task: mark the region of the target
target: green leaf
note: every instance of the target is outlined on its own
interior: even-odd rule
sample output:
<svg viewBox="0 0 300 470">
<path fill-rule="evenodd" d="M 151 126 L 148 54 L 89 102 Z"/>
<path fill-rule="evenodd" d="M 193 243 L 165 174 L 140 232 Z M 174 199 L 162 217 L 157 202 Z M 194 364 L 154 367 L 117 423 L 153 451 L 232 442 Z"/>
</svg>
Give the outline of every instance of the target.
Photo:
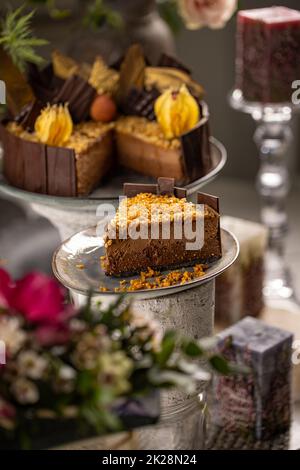
<svg viewBox="0 0 300 470">
<path fill-rule="evenodd" d="M 229 375 L 231 371 L 229 364 L 221 355 L 215 354 L 209 358 L 209 362 L 213 369 L 218 372 L 224 375 Z"/>
<path fill-rule="evenodd" d="M 169 331 L 167 332 L 166 332 L 161 343 L 161 348 L 156 357 L 158 363 L 162 368 L 166 365 L 168 361 L 175 349 L 176 343 L 176 332 L 174 331 Z"/>
<path fill-rule="evenodd" d="M 16 66 L 22 71 L 24 71 L 28 62 L 31 62 L 39 65 L 45 60 L 35 52 L 35 48 L 48 44 L 48 41 L 37 38 L 34 36 L 31 28 L 31 22 L 34 14 L 34 10 L 27 14 L 23 14 L 23 6 L 13 11 L 9 11 L 6 16 L 1 22 L 0 31 L 0 43 L 4 49 L 11 57 Z"/>
<path fill-rule="evenodd" d="M 201 347 L 200 347 L 198 343 L 192 340 L 185 340 L 183 343 L 182 347 L 182 351 L 188 356 L 193 357 L 198 357 L 203 355 L 203 351 Z"/>
</svg>

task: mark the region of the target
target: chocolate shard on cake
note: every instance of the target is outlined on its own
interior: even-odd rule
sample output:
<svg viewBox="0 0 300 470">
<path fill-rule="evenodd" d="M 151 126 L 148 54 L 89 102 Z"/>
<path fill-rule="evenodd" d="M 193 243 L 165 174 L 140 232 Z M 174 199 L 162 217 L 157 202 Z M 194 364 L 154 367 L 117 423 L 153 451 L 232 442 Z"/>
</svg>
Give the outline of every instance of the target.
<svg viewBox="0 0 300 470">
<path fill-rule="evenodd" d="M 248 374 L 244 374 L 215 377 L 214 391 L 215 403 L 212 423 L 241 440 L 241 436 L 251 437 L 257 440 L 264 440 L 289 429 L 291 414 L 291 359 L 293 334 L 268 325 L 252 317 L 247 317 L 219 334 L 218 350 L 226 359 L 242 366 L 247 366 L 250 370 Z"/>
<path fill-rule="evenodd" d="M 133 115 L 143 117 L 151 121 L 155 121 L 154 103 L 161 93 L 155 88 L 147 89 L 138 89 L 133 86 L 129 92 L 122 105 L 122 110 L 125 115 Z"/>
<path fill-rule="evenodd" d="M 157 185 L 124 184 L 124 192 L 127 197 L 121 201 L 117 214 L 109 223 L 104 235 L 105 249 L 105 258 L 104 263 L 106 274 L 114 276 L 125 276 L 144 271 L 148 268 L 157 269 L 164 269 L 188 266 L 200 263 L 208 263 L 218 259 L 222 256 L 219 222 L 219 213 L 211 205 L 217 208 L 217 199 L 206 195 L 202 195 L 200 205 L 188 202 L 185 197 L 185 189 L 174 188 L 174 178 L 159 178 Z"/>
<path fill-rule="evenodd" d="M 44 104 L 52 103 L 55 96 L 63 85 L 65 81 L 54 75 L 53 67 L 51 63 L 41 69 L 34 64 L 29 62 L 27 73 L 27 79 L 33 91 L 36 98 Z"/>
<path fill-rule="evenodd" d="M 176 69 L 181 70 L 186 73 L 186 74 L 191 75 L 191 70 L 182 63 L 176 58 L 169 55 L 165 53 L 163 53 L 160 58 L 158 63 L 158 67 L 168 67 L 172 68 L 172 67 Z"/>
<path fill-rule="evenodd" d="M 68 103 L 69 108 L 72 118 L 75 123 L 80 123 L 84 121 L 89 117 L 89 113 L 91 105 L 96 95 L 96 90 L 84 79 L 78 75 L 73 75 L 68 79 L 67 79 L 62 87 L 58 93 L 53 100 L 54 103 Z"/>
<path fill-rule="evenodd" d="M 23 129 L 33 133 L 34 129 L 35 122 L 41 111 L 44 106 L 42 102 L 36 99 L 33 102 L 25 106 L 21 111 L 19 115 L 15 117 L 15 122 L 23 127 Z"/>
</svg>

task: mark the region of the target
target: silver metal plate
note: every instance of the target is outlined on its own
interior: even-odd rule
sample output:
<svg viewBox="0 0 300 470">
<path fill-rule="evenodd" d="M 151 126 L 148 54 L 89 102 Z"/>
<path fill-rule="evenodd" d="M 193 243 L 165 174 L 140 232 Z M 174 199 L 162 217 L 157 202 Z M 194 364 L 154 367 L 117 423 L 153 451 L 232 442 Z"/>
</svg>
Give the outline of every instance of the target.
<svg viewBox="0 0 300 470">
<path fill-rule="evenodd" d="M 72 291 L 81 294 L 86 295 L 90 292 L 94 295 L 109 296 L 116 295 L 115 288 L 119 287 L 121 278 L 117 278 L 105 275 L 100 263 L 100 258 L 104 253 L 104 249 L 102 237 L 97 236 L 95 227 L 91 227 L 76 234 L 61 244 L 61 245 L 54 254 L 52 266 L 54 274 L 61 283 Z M 181 291 L 196 287 L 215 278 L 228 268 L 237 258 L 239 250 L 238 243 L 235 237 L 229 232 L 222 229 L 221 233 L 223 257 L 210 265 L 202 277 L 195 279 L 184 284 L 179 284 L 174 286 L 128 292 L 128 296 L 134 296 L 143 299 L 152 298 L 177 293 Z M 100 286 L 108 288 L 109 292 L 104 292 L 100 291 Z M 126 277 L 126 280 L 136 279 L 140 276 L 133 276 L 131 277 Z M 170 270 L 161 272 L 166 275 Z M 185 271 L 193 268 L 182 268 Z M 79 269 L 82 264 L 84 269 Z"/>
</svg>

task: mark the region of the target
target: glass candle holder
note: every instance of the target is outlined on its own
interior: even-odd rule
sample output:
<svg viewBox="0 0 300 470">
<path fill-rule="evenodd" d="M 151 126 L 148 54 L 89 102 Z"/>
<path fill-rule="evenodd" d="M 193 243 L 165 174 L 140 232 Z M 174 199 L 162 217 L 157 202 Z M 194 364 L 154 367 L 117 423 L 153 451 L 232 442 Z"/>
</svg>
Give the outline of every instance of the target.
<svg viewBox="0 0 300 470">
<path fill-rule="evenodd" d="M 295 297 L 289 270 L 284 257 L 285 240 L 288 228 L 286 201 L 290 186 L 290 179 L 286 156 L 286 152 L 292 138 L 290 123 L 296 108 L 292 103 L 292 98 L 294 83 L 300 76 L 300 12 L 283 6 L 238 11 L 237 20 L 236 63 L 236 76 L 235 89 L 230 96 L 230 103 L 233 108 L 251 115 L 256 124 L 254 139 L 259 151 L 260 167 L 257 177 L 256 184 L 261 200 L 261 220 L 268 229 L 269 237 L 265 263 L 265 281 L 264 294 L 268 304 L 276 300 L 276 306 L 279 307 L 278 300 L 284 301 L 286 309 L 286 302 L 295 301 Z"/>
</svg>

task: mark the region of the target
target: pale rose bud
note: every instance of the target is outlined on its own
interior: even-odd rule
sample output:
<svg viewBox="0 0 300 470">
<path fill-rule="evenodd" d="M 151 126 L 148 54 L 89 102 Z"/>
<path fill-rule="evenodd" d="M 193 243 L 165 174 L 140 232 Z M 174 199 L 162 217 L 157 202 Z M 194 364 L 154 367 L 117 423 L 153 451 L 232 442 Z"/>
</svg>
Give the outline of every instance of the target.
<svg viewBox="0 0 300 470">
<path fill-rule="evenodd" d="M 205 26 L 214 29 L 218 29 L 224 27 L 227 22 L 233 15 L 237 8 L 237 0 L 178 0 L 179 10 L 188 29 L 198 29 Z"/>
</svg>

